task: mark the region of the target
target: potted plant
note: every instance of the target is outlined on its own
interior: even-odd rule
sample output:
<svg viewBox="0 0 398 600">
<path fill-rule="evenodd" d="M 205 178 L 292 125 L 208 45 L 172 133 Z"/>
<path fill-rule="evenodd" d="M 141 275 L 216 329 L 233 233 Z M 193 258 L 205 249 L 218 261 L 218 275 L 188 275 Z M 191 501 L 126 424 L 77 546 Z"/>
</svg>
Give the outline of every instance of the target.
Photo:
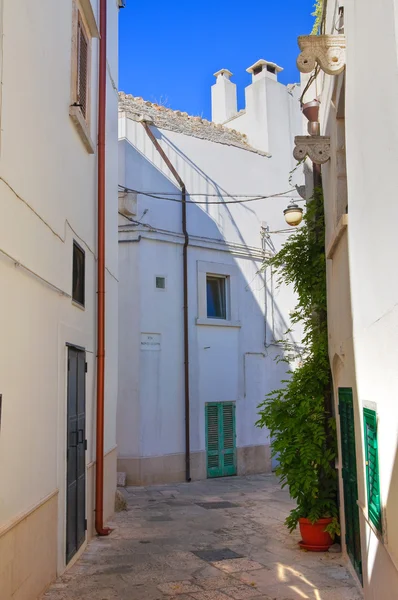
<svg viewBox="0 0 398 600">
<path fill-rule="evenodd" d="M 300 364 L 294 371 L 288 371 L 290 378 L 283 381 L 284 387 L 270 393 L 259 407 L 258 427 L 268 427 L 272 440 L 272 454 L 278 458 L 277 472 L 283 487 L 288 486 L 292 498 L 296 500 L 297 505 L 286 519 L 286 524 L 291 532 L 300 524 L 302 539 L 301 546 L 309 550 L 324 551 L 333 543 L 334 536 L 340 533 L 338 518 L 336 458 L 337 452 L 335 421 L 331 413 L 331 380 L 328 356 L 328 344 L 326 310 L 326 277 L 324 243 L 323 199 L 321 190 L 317 190 L 312 200 L 308 203 L 303 226 L 295 232 L 275 256 L 267 260 L 279 274 L 281 282 L 292 284 L 299 299 L 292 315 L 292 323 L 301 323 L 304 329 L 303 345 L 305 350 L 300 350 Z M 294 347 L 291 342 L 286 348 L 290 353 Z"/>
</svg>

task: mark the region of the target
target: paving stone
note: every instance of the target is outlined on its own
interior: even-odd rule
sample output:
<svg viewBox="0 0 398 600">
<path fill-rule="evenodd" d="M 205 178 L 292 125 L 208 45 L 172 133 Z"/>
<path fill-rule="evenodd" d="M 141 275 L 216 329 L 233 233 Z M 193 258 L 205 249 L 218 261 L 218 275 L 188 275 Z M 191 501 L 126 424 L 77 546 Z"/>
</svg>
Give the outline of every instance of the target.
<svg viewBox="0 0 398 600">
<path fill-rule="evenodd" d="M 236 581 L 231 577 L 220 573 L 219 576 L 205 579 L 197 579 L 196 582 L 199 586 L 206 590 L 215 590 L 229 587 L 236 586 Z"/>
<path fill-rule="evenodd" d="M 245 600 L 258 597 L 262 593 L 254 587 L 243 585 L 239 585 L 239 586 L 222 589 L 227 595 L 235 600 Z"/>
<path fill-rule="evenodd" d="M 159 585 L 158 588 L 163 594 L 174 596 L 172 595 L 189 594 L 201 591 L 199 587 L 190 581 L 175 581 Z"/>
<path fill-rule="evenodd" d="M 290 536 L 282 522 L 294 504 L 285 490 L 281 490 L 274 476 L 238 477 L 142 488 L 134 487 L 118 488 L 124 493 L 128 503 L 128 510 L 117 514 L 112 520 L 113 532 L 108 538 L 92 538 L 82 557 L 44 596 L 45 600 L 247 600 L 334 600 L 358 600 L 362 598 L 340 555 L 328 553 L 317 554 L 301 551 L 298 546 L 299 534 L 295 532 Z M 203 509 L 209 503 L 221 503 L 227 510 Z M 208 551 L 221 552 L 209 563 Z M 232 558 L 225 555 L 226 549 L 243 558 Z"/>
<path fill-rule="evenodd" d="M 234 578 L 249 586 L 254 587 L 265 593 L 270 586 L 279 584 L 281 580 L 279 575 L 275 571 L 263 568 L 262 569 L 249 571 L 248 572 L 234 573 Z"/>
<path fill-rule="evenodd" d="M 221 549 L 205 550 L 193 552 L 194 555 L 203 560 L 209 562 L 214 563 L 225 560 L 232 559 L 243 558 L 243 556 L 233 551 L 228 548 Z"/>
<path fill-rule="evenodd" d="M 230 597 L 226 595 L 218 590 L 210 590 L 206 591 L 202 591 L 198 593 L 192 594 L 192 597 L 196 600 L 230 600 Z"/>
<path fill-rule="evenodd" d="M 211 563 L 216 567 L 223 571 L 230 573 L 235 573 L 239 572 L 255 570 L 264 568 L 263 565 L 245 558 L 239 558 L 235 559 L 227 560 Z"/>
<path fill-rule="evenodd" d="M 196 505 L 201 507 L 207 510 L 220 509 L 234 508 L 238 508 L 240 506 L 239 505 L 226 501 L 212 501 L 210 502 L 206 502 L 200 503 L 196 502 Z"/>
</svg>

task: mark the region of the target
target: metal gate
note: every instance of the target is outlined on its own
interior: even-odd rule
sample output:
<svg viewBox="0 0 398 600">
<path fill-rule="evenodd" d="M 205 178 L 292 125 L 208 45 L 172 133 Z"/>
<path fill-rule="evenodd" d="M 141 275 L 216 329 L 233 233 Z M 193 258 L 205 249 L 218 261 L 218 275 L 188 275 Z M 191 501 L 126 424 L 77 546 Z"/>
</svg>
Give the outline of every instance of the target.
<svg viewBox="0 0 398 600">
<path fill-rule="evenodd" d="M 210 478 L 236 475 L 237 470 L 236 465 L 236 438 L 235 415 L 235 403 L 231 402 L 222 402 L 218 403 L 206 403 L 206 437 L 207 459 L 207 476 Z"/>
<path fill-rule="evenodd" d="M 85 540 L 86 528 L 86 513 L 85 509 L 86 495 L 86 466 L 85 453 L 86 447 L 85 424 L 85 376 L 86 370 L 85 351 L 74 347 L 68 347 L 67 409 L 67 500 L 66 523 L 66 562 L 69 562 Z"/>
<path fill-rule="evenodd" d="M 361 581 L 362 581 L 361 542 L 360 537 L 359 510 L 357 503 L 358 497 L 357 475 L 355 441 L 354 413 L 353 406 L 353 397 L 351 388 L 339 388 L 338 392 L 339 396 L 339 409 L 341 434 L 343 478 L 344 504 L 347 552 L 354 567 Z"/>
</svg>

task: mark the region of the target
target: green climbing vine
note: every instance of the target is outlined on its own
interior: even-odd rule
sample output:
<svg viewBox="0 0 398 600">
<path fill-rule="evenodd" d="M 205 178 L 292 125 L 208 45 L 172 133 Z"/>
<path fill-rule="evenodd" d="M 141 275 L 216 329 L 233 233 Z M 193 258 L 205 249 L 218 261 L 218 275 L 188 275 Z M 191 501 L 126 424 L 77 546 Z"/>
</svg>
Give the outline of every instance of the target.
<svg viewBox="0 0 398 600">
<path fill-rule="evenodd" d="M 290 378 L 283 382 L 284 387 L 270 393 L 259 406 L 258 426 L 268 428 L 273 439 L 272 454 L 278 458 L 279 465 L 276 471 L 283 486 L 289 486 L 290 495 L 297 501 L 297 506 L 286 519 L 286 524 L 291 531 L 297 526 L 300 517 L 308 518 L 312 522 L 324 517 L 332 517 L 333 521 L 326 529 L 333 535 L 339 533 L 337 495 L 337 477 L 334 463 L 337 453 L 335 422 L 331 414 L 331 381 L 328 352 L 326 285 L 326 266 L 324 242 L 323 190 L 317 189 L 308 203 L 303 225 L 290 238 L 275 256 L 267 260 L 265 266 L 271 265 L 278 275 L 278 282 L 293 286 L 298 298 L 297 303 L 292 314 L 292 324 L 302 324 L 304 332 L 303 343 L 304 351 L 301 357 L 301 365 L 294 371 L 289 371 Z"/>
<path fill-rule="evenodd" d="M 314 6 L 314 11 L 311 15 L 315 17 L 315 20 L 312 31 L 311 30 L 311 35 L 317 35 L 319 32 L 323 18 L 324 8 L 324 0 L 316 0 L 316 2 Z"/>
</svg>

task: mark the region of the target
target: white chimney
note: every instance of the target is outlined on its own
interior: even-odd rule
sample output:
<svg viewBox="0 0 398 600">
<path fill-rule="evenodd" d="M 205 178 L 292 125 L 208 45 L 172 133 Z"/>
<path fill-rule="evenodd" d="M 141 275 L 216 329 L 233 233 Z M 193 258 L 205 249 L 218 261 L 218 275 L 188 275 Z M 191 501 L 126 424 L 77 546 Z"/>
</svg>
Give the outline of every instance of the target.
<svg viewBox="0 0 398 600">
<path fill-rule="evenodd" d="M 257 81 L 266 77 L 275 81 L 277 81 L 277 74 L 283 70 L 283 68 L 272 62 L 261 59 L 247 69 L 247 72 L 252 74 L 252 81 L 253 83 Z"/>
<path fill-rule="evenodd" d="M 246 114 L 248 129 L 248 136 L 250 144 L 257 148 L 266 152 L 270 151 L 269 145 L 268 122 L 268 101 L 267 94 L 269 87 L 274 85 L 277 81 L 277 73 L 281 72 L 283 69 L 274 63 L 261 59 L 247 69 L 247 72 L 252 74 L 252 83 L 245 89 L 246 109 Z"/>
<path fill-rule="evenodd" d="M 212 103 L 212 121 L 219 124 L 227 121 L 237 113 L 237 94 L 236 85 L 229 80 L 232 74 L 228 69 L 222 69 L 215 73 L 216 83 L 211 87 Z"/>
</svg>

